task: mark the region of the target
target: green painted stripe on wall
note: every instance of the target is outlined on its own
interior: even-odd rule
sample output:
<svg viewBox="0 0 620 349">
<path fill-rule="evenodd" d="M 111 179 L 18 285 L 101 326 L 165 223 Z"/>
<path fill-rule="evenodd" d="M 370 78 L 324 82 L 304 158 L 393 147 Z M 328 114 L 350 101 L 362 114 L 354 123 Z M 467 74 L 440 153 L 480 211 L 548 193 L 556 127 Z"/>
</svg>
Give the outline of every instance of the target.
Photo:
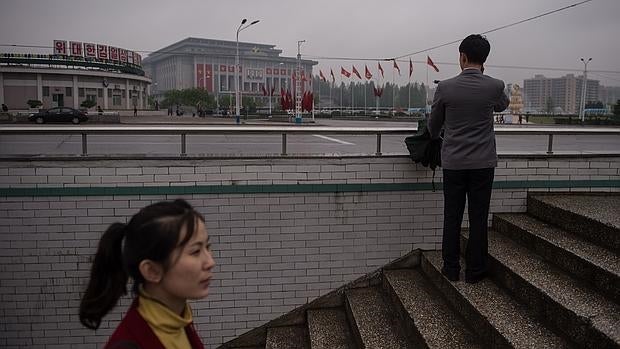
<svg viewBox="0 0 620 349">
<path fill-rule="evenodd" d="M 249 185 L 195 186 L 117 187 L 81 187 L 59 188 L 0 188 L 0 197 L 30 197 L 69 196 L 154 195 L 214 194 L 244 194 L 267 193 L 314 193 L 337 192 L 371 192 L 394 191 L 427 191 L 432 190 L 432 183 L 387 183 L 381 184 L 299 184 Z M 494 188 L 501 189 L 558 188 L 620 188 L 620 180 L 536 180 L 532 181 L 498 181 L 494 183 Z M 435 184 L 437 190 L 441 190 L 443 184 L 440 182 Z"/>
</svg>

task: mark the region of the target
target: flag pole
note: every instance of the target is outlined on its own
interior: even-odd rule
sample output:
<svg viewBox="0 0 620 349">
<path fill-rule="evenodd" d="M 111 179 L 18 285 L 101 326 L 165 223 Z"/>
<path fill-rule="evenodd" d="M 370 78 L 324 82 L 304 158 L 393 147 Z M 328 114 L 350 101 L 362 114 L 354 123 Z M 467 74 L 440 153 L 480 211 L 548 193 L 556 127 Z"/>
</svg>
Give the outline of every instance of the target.
<svg viewBox="0 0 620 349">
<path fill-rule="evenodd" d="M 393 110 L 394 116 L 396 115 L 395 104 L 395 78 L 394 65 L 392 69 L 393 73 L 393 84 L 392 88 L 393 100 Z"/>
<path fill-rule="evenodd" d="M 426 68 L 426 81 L 427 83 L 425 87 L 425 115 L 429 114 L 428 113 L 428 98 L 429 80 L 429 66 L 427 63 Z"/>
<path fill-rule="evenodd" d="M 312 99 L 312 120 L 314 123 L 315 117 L 315 106 L 313 93 L 314 85 L 313 79 L 313 75 L 312 73 L 310 74 L 311 78 L 310 80 L 312 83 L 311 87 Z M 319 100 L 320 100 L 320 78 L 319 81 L 318 92 Z M 320 103 L 320 101 L 318 102 Z"/>
<path fill-rule="evenodd" d="M 344 115 L 343 114 L 343 81 L 342 81 L 343 79 L 341 77 L 340 94 L 340 116 Z"/>
<path fill-rule="evenodd" d="M 352 77 L 350 82 L 351 96 L 351 115 L 353 115 L 353 108 L 354 100 L 354 96 L 353 87 L 354 89 L 353 83 L 353 79 Z"/>
<path fill-rule="evenodd" d="M 411 72 L 409 76 L 408 89 L 408 107 L 407 114 L 409 114 L 409 110 L 411 109 Z"/>
</svg>

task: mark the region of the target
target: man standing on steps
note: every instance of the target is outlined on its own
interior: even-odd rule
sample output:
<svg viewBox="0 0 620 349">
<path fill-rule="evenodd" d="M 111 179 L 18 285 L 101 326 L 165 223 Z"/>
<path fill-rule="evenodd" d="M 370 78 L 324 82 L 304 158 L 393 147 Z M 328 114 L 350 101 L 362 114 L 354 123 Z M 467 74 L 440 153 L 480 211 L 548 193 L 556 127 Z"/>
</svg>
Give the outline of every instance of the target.
<svg viewBox="0 0 620 349">
<path fill-rule="evenodd" d="M 472 34 L 463 40 L 459 47 L 461 73 L 453 78 L 442 81 L 437 85 L 428 126 L 432 138 L 438 138 L 443 128 L 444 138 L 441 152 L 443 175 L 444 207 L 444 217 L 442 247 L 443 265 L 442 272 L 450 281 L 458 281 L 460 270 L 460 233 L 466 199 L 467 198 L 470 228 L 468 243 L 465 254 L 466 267 L 465 278 L 468 283 L 478 282 L 486 276 L 487 267 L 488 240 L 487 236 L 489 207 L 495 168 L 497 164 L 496 146 L 493 125 L 493 112 L 501 112 L 509 106 L 509 98 L 505 95 L 503 81 L 484 75 L 484 64 L 490 51 L 490 45 L 486 38 L 478 34 Z"/>
</svg>

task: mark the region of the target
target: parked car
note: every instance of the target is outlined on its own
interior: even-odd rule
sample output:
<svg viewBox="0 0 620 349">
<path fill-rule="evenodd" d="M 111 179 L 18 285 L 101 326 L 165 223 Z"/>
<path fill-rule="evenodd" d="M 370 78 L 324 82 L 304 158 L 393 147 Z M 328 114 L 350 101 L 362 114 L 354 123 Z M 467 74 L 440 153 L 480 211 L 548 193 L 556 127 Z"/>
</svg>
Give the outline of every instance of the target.
<svg viewBox="0 0 620 349">
<path fill-rule="evenodd" d="M 40 111 L 36 113 L 30 115 L 28 119 L 33 122 L 40 124 L 48 122 L 71 122 L 74 124 L 78 124 L 81 122 L 87 121 L 88 119 L 87 115 L 82 111 L 67 107 L 57 107 L 46 110 Z"/>
</svg>

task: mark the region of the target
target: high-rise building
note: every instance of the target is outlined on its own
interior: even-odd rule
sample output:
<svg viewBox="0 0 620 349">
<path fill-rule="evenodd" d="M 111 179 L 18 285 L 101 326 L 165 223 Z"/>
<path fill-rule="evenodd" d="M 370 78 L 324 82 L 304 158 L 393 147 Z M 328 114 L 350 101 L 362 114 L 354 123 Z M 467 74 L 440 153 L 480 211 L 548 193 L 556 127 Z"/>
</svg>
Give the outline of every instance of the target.
<svg viewBox="0 0 620 349">
<path fill-rule="evenodd" d="M 150 54 L 142 62 L 146 73 L 153 81 L 153 94 L 156 98 L 161 96 L 168 90 L 192 88 L 203 88 L 216 95 L 235 95 L 235 72 L 236 41 L 228 41 L 198 38 L 187 38 Z M 243 42 L 239 42 L 239 53 L 241 70 L 239 80 L 239 86 L 243 96 L 264 96 L 263 88 L 267 91 L 273 89 L 275 95 L 279 95 L 281 89 L 293 91 L 295 81 L 293 76 L 297 68 L 298 60 L 294 57 L 284 57 L 279 55 L 283 52 L 272 45 Z M 312 67 L 319 63 L 311 60 L 301 60 L 301 69 L 302 91 L 308 89 L 312 75 Z"/>
<path fill-rule="evenodd" d="M 618 86 L 599 86 L 599 93 L 600 101 L 607 105 L 612 104 L 612 105 L 616 104 L 619 99 L 620 101 L 620 87 Z"/>
<path fill-rule="evenodd" d="M 583 76 L 575 77 L 572 73 L 559 78 L 547 78 L 542 75 L 535 75 L 534 78 L 524 80 L 524 110 L 528 112 L 548 112 L 577 114 L 580 108 L 583 84 Z M 599 100 L 599 81 L 588 79 L 586 89 L 586 102 Z"/>
</svg>

